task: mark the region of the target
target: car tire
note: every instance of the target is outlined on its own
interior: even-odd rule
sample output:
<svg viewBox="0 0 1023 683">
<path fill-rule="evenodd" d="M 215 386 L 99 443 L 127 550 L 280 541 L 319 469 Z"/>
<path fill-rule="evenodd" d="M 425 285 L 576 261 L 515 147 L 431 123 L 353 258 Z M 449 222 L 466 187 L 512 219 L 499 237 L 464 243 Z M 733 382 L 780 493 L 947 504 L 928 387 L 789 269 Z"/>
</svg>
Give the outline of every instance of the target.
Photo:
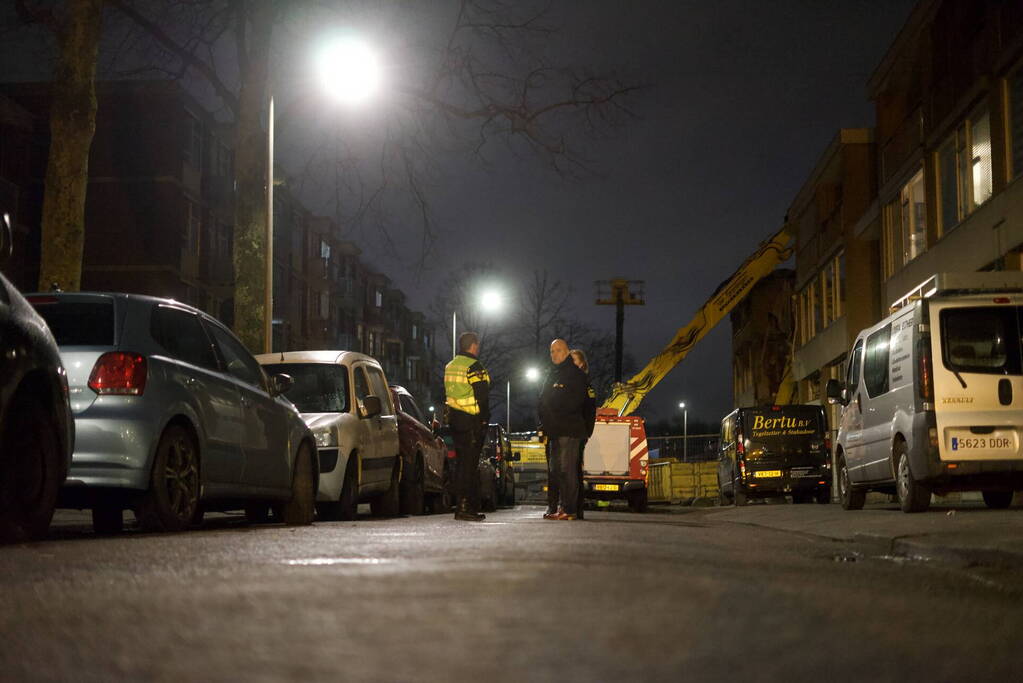
<svg viewBox="0 0 1023 683">
<path fill-rule="evenodd" d="M 1011 505 L 1015 491 L 985 490 L 981 494 L 987 507 L 991 509 L 1003 509 L 1007 508 Z"/>
<path fill-rule="evenodd" d="M 630 511 L 637 513 L 643 513 L 647 510 L 648 500 L 648 494 L 646 488 L 638 490 L 630 491 L 627 495 L 627 501 Z"/>
<path fill-rule="evenodd" d="M 729 501 L 723 489 L 722 484 L 719 477 L 717 483 L 718 487 L 717 496 L 718 507 L 722 507 L 727 505 Z"/>
<path fill-rule="evenodd" d="M 916 478 L 911 469 L 907 449 L 904 441 L 898 440 L 893 449 L 893 458 L 896 463 L 896 491 L 902 511 L 908 513 L 922 512 L 927 510 L 930 504 L 931 493 L 930 488 L 920 483 Z"/>
<path fill-rule="evenodd" d="M 859 510 L 863 508 L 866 498 L 866 490 L 855 487 L 851 482 L 848 472 L 848 468 L 843 454 L 839 456 L 838 462 L 839 494 L 839 500 L 844 510 Z"/>
<path fill-rule="evenodd" d="M 19 541 L 43 537 L 47 532 L 56 506 L 59 490 L 65 475 L 57 435 L 58 426 L 46 404 L 29 392 L 20 391 L 12 398 L 6 423 L 0 433 L 0 542 Z"/>
<path fill-rule="evenodd" d="M 302 443 L 299 447 L 295 460 L 292 482 L 292 496 L 288 501 L 280 506 L 281 519 L 287 526 L 302 526 L 311 524 L 315 516 L 315 485 L 314 462 L 308 443 Z"/>
<path fill-rule="evenodd" d="M 733 502 L 736 507 L 746 506 L 748 502 L 748 496 L 737 476 L 733 481 Z"/>
<path fill-rule="evenodd" d="M 423 515 L 425 505 L 425 485 L 422 456 L 417 453 L 413 463 L 408 472 L 402 471 L 400 491 L 400 513 L 404 515 Z"/>
<path fill-rule="evenodd" d="M 101 535 L 112 535 L 121 533 L 124 528 L 124 516 L 123 509 L 118 505 L 97 505 L 92 508 L 91 512 L 92 524 L 94 532 Z"/>
<path fill-rule="evenodd" d="M 337 514 L 336 518 L 345 521 L 351 521 L 356 519 L 358 511 L 358 456 L 355 452 L 349 456 L 337 505 Z"/>
<path fill-rule="evenodd" d="M 191 433 L 183 425 L 174 424 L 165 429 L 158 443 L 151 472 L 149 488 L 143 495 L 138 508 L 140 526 L 145 531 L 162 531 L 175 532 L 187 529 L 199 500 L 200 481 L 198 448 Z"/>
<path fill-rule="evenodd" d="M 495 481 L 490 481 L 487 492 L 481 492 L 481 510 L 485 512 L 493 512 L 497 510 L 497 489 Z"/>
<path fill-rule="evenodd" d="M 505 506 L 513 508 L 515 507 L 515 483 L 510 474 L 506 478 L 507 485 L 505 489 L 505 494 L 503 502 Z"/>
<path fill-rule="evenodd" d="M 388 489 L 384 492 L 371 500 L 371 511 L 374 516 L 390 517 L 397 516 L 400 511 L 400 478 L 401 462 L 399 457 L 392 469 L 390 484 Z"/>
</svg>

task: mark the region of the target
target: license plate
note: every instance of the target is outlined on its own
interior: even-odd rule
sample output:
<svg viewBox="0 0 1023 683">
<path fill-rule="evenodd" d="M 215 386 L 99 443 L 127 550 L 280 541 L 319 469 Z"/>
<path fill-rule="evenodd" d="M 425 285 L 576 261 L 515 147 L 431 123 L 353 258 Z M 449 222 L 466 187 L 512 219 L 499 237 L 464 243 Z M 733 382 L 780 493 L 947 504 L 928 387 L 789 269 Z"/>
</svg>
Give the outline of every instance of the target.
<svg viewBox="0 0 1023 683">
<path fill-rule="evenodd" d="M 599 491 L 619 491 L 619 485 L 615 484 L 594 484 L 592 489 Z"/>
<path fill-rule="evenodd" d="M 950 447 L 953 452 L 992 451 L 1015 452 L 1015 441 L 1009 434 L 996 432 L 988 435 L 977 435 L 951 436 Z"/>
<path fill-rule="evenodd" d="M 754 478 L 778 478 L 782 476 L 782 470 L 763 470 L 761 471 L 754 471 Z"/>
</svg>

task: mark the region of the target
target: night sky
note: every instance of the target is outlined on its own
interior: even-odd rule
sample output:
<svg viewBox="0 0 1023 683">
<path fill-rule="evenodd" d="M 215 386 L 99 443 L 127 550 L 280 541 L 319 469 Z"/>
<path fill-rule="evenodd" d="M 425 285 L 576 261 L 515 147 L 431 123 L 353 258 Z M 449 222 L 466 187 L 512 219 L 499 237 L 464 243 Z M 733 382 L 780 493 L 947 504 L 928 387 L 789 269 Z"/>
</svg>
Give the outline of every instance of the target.
<svg viewBox="0 0 1023 683">
<path fill-rule="evenodd" d="M 601 139 L 589 141 L 580 151 L 590 162 L 587 171 L 567 180 L 515 145 L 491 144 L 484 149 L 485 162 L 468 154 L 466 145 L 451 144 L 433 152 L 426 197 L 437 234 L 424 272 L 412 266 L 423 250 L 415 211 L 399 202 L 387 207 L 391 244 L 378 239 L 371 224 L 353 230 L 367 259 L 407 293 L 410 307 L 429 312 L 436 288 L 448 271 L 467 261 L 496 263 L 506 275 L 509 293 L 539 268 L 571 286 L 575 313 L 581 320 L 614 332 L 614 307 L 594 305 L 594 281 L 620 277 L 646 280 L 647 306 L 626 309 L 625 350 L 641 368 L 757 245 L 781 226 L 787 208 L 839 127 L 873 126 L 873 105 L 867 100 L 866 82 L 910 13 L 912 0 L 787 1 L 563 0 L 552 3 L 551 18 L 559 28 L 542 49 L 551 62 L 619 72 L 626 81 L 649 86 L 626 101 L 637 117 Z M 386 92 L 362 112 L 341 111 L 310 99 L 304 60 L 314 42 L 308 35 L 282 33 L 275 76 L 279 105 L 278 157 L 312 211 L 333 216 L 332 174 L 305 162 L 308 151 L 339 145 L 355 164 L 373 165 L 373 140 L 400 115 L 401 102 Z M 640 413 L 650 418 L 673 415 L 682 399 L 690 405 L 690 420 L 716 421 L 731 408 L 730 325 L 724 321 L 646 398 Z M 424 2 L 393 5 L 414 14 L 398 23 L 376 3 L 354 3 L 353 27 L 378 42 L 395 82 L 412 80 L 429 71 L 416 46 L 443 38 L 454 3 Z M 5 73 L 13 80 L 39 78 L 11 35 L 2 53 Z M 437 329 L 439 342 L 450 330 Z"/>
<path fill-rule="evenodd" d="M 458 267 L 454 244 L 471 260 L 502 262 L 510 273 L 526 279 L 533 268 L 544 268 L 573 286 L 576 312 L 587 321 L 614 331 L 614 307 L 594 305 L 593 280 L 621 277 L 646 280 L 647 306 L 626 308 L 625 347 L 641 368 L 760 242 L 781 227 L 787 208 L 839 127 L 873 126 L 873 107 L 867 98 L 866 83 L 915 4 L 907 0 L 831 2 L 649 1 L 639 2 L 575 2 L 558 4 L 564 18 L 564 55 L 569 61 L 619 67 L 651 86 L 629 100 L 638 117 L 612 139 L 596 142 L 585 151 L 597 173 L 581 179 L 563 181 L 533 159 L 495 151 L 489 169 L 470 163 L 451 173 L 451 183 L 438 188 L 432 200 L 443 227 L 434 269 L 422 276 L 427 287 L 416 287 L 414 276 L 382 251 L 368 254 L 410 294 L 412 304 L 428 309 L 430 285 L 440 281 L 445 267 Z M 672 414 L 681 399 L 690 404 L 690 420 L 716 421 L 731 408 L 730 325 L 724 321 L 646 398 L 640 413 L 653 418 Z"/>
</svg>

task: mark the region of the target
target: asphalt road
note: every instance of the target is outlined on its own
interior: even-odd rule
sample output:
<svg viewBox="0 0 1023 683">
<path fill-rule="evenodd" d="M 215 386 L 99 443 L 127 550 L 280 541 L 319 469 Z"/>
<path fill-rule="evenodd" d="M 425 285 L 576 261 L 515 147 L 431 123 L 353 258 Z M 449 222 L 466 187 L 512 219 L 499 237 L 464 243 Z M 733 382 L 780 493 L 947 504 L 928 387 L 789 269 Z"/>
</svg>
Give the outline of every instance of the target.
<svg viewBox="0 0 1023 683">
<path fill-rule="evenodd" d="M 310 527 L 247 526 L 228 516 L 209 521 L 201 530 L 169 536 L 128 532 L 117 538 L 95 538 L 86 526 L 58 525 L 51 541 L 0 548 L 0 680 L 349 681 L 862 681 L 1023 681 L 1023 664 L 1016 649 L 1023 633 L 1023 573 L 1018 568 L 916 560 L 888 555 L 880 545 L 852 538 L 835 540 L 797 530 L 780 530 L 727 520 L 714 508 L 636 515 L 625 512 L 589 512 L 587 522 L 542 521 L 539 507 L 520 507 L 491 514 L 484 524 L 454 522 L 447 515 L 316 524 Z M 799 506 L 808 515 L 833 514 L 832 506 Z"/>
</svg>

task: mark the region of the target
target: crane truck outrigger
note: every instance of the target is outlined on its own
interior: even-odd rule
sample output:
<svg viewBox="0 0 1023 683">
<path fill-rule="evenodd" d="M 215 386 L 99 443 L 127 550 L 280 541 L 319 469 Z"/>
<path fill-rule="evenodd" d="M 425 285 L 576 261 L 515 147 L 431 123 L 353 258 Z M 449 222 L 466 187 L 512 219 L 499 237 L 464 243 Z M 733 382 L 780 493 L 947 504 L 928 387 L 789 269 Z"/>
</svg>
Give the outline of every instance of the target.
<svg viewBox="0 0 1023 683">
<path fill-rule="evenodd" d="M 585 447 L 583 467 L 583 490 L 585 498 L 603 500 L 625 498 L 633 511 L 642 512 L 647 504 L 648 449 L 643 418 L 631 415 L 654 386 L 687 356 L 691 349 L 741 301 L 745 298 L 757 283 L 790 257 L 795 228 L 787 223 L 742 264 L 729 279 L 723 282 L 687 325 L 679 329 L 670 343 L 639 372 L 627 381 L 614 386 L 610 395 L 598 410 L 593 434 Z M 783 381 L 781 392 L 786 392 L 792 383 Z"/>
</svg>

